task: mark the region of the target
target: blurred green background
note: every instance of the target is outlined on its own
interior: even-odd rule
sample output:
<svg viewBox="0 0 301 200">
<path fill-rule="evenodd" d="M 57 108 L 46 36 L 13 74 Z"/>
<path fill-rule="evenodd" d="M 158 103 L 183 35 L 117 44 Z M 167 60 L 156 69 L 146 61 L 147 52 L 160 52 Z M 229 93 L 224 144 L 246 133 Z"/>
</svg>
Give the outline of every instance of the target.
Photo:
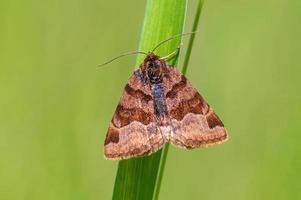
<svg viewBox="0 0 301 200">
<path fill-rule="evenodd" d="M 107 128 L 124 86 L 135 67 L 135 56 L 122 59 L 98 70 L 95 66 L 123 52 L 137 49 L 144 13 L 145 1 L 63 0 L 26 1 L 10 0 L 1 0 L 0 6 L 0 199 L 22 200 L 110 199 L 118 162 L 103 160 L 103 143 Z M 204 199 L 208 200 L 225 199 L 301 199 L 301 81 L 300 77 L 301 73 L 301 2 L 297 0 L 233 0 L 227 1 L 207 0 L 204 5 L 200 23 L 200 30 L 197 35 L 187 76 L 195 86 L 215 109 L 228 129 L 231 138 L 226 144 L 211 148 L 188 151 L 171 147 L 169 152 L 161 189 L 161 199 Z M 190 30 L 197 1 L 190 0 L 188 6 L 186 31 Z"/>
</svg>

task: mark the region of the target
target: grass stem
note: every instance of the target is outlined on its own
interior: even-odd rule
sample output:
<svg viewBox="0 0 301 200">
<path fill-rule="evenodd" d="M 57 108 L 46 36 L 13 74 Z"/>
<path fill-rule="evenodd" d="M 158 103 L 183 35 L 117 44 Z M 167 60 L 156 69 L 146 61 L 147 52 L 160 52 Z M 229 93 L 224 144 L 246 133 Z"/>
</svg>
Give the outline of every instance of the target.
<svg viewBox="0 0 301 200">
<path fill-rule="evenodd" d="M 137 199 L 149 200 L 153 199 L 154 191 L 157 184 L 157 180 L 159 169 L 162 150 L 161 150 L 151 155 L 146 157 L 135 158 L 127 160 L 123 160 L 119 162 L 114 188 L 113 195 L 113 200 L 121 200 Z M 146 52 L 151 50 L 162 41 L 175 35 L 182 33 L 186 12 L 186 0 L 148 0 L 147 3 L 143 25 L 143 29 L 140 40 L 139 51 L 144 51 Z M 181 38 L 177 38 L 168 42 L 156 49 L 156 53 L 160 56 L 164 56 L 175 50 L 180 44 Z M 138 55 L 137 60 L 137 67 L 143 61 L 144 56 Z M 170 60 L 171 64 L 177 61 L 177 57 Z"/>
<path fill-rule="evenodd" d="M 159 170 L 156 187 L 155 189 L 154 200 L 157 200 L 159 196 L 161 185 L 162 180 L 168 152 L 170 144 L 168 142 L 163 149 L 163 154 L 161 158 Z M 189 40 L 188 47 L 186 52 L 183 66 L 182 71 L 183 74 L 185 75 L 187 71 L 189 61 L 195 37 L 195 34 L 192 34 Z M 197 31 L 198 27 L 199 21 L 200 16 L 203 5 L 203 0 L 199 0 L 195 16 L 193 25 L 191 33 Z"/>
</svg>

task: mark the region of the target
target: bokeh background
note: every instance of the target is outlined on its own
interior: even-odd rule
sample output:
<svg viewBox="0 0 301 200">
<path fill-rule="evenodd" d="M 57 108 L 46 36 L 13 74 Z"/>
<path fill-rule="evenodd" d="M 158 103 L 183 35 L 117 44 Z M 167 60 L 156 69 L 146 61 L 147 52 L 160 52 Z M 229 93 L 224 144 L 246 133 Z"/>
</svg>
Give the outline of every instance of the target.
<svg viewBox="0 0 301 200">
<path fill-rule="evenodd" d="M 134 67 L 135 56 L 125 58 L 100 69 L 96 70 L 95 66 L 123 52 L 137 49 L 144 13 L 146 1 L 62 0 L 27 1 L 1 0 L 0 5 L 0 190 L 0 199 L 17 200 L 41 200 L 110 199 L 117 167 L 117 162 L 103 160 L 103 143 L 107 127 L 124 86 Z M 161 190 L 161 199 L 204 199 L 208 200 L 225 199 L 301 199 L 301 97 L 300 92 L 301 76 L 301 0 L 233 0 L 229 1 L 207 0 L 204 5 L 200 23 L 200 30 L 197 35 L 187 76 L 212 106 L 223 120 L 230 134 L 230 139 L 226 144 L 211 148 L 187 151 L 170 147 Z M 197 1 L 191 0 L 188 5 L 186 31 L 190 30 Z"/>
</svg>

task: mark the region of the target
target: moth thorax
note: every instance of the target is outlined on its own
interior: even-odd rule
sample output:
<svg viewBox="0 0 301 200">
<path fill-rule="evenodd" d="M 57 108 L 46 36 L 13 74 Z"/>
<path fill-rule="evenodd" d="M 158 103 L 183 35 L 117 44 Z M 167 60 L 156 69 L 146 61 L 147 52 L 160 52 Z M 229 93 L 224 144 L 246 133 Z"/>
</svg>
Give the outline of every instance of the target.
<svg viewBox="0 0 301 200">
<path fill-rule="evenodd" d="M 147 69 L 147 75 L 149 79 L 150 83 L 154 84 L 162 82 L 162 64 L 159 59 L 157 60 L 147 62 L 146 71 Z"/>
<path fill-rule="evenodd" d="M 152 84 L 161 83 L 162 81 L 162 74 L 158 74 L 160 75 L 153 75 L 149 76 L 150 81 Z"/>
</svg>

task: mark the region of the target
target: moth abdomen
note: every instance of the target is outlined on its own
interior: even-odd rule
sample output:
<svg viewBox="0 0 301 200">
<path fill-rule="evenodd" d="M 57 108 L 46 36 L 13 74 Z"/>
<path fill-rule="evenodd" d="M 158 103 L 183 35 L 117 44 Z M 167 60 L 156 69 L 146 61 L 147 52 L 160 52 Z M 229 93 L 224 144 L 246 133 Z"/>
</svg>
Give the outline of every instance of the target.
<svg viewBox="0 0 301 200">
<path fill-rule="evenodd" d="M 164 93 L 164 88 L 162 84 L 163 83 L 158 83 L 160 84 L 153 84 L 152 87 L 152 91 L 154 102 L 154 109 L 156 116 L 166 116 L 168 115 L 166 103 Z"/>
</svg>

